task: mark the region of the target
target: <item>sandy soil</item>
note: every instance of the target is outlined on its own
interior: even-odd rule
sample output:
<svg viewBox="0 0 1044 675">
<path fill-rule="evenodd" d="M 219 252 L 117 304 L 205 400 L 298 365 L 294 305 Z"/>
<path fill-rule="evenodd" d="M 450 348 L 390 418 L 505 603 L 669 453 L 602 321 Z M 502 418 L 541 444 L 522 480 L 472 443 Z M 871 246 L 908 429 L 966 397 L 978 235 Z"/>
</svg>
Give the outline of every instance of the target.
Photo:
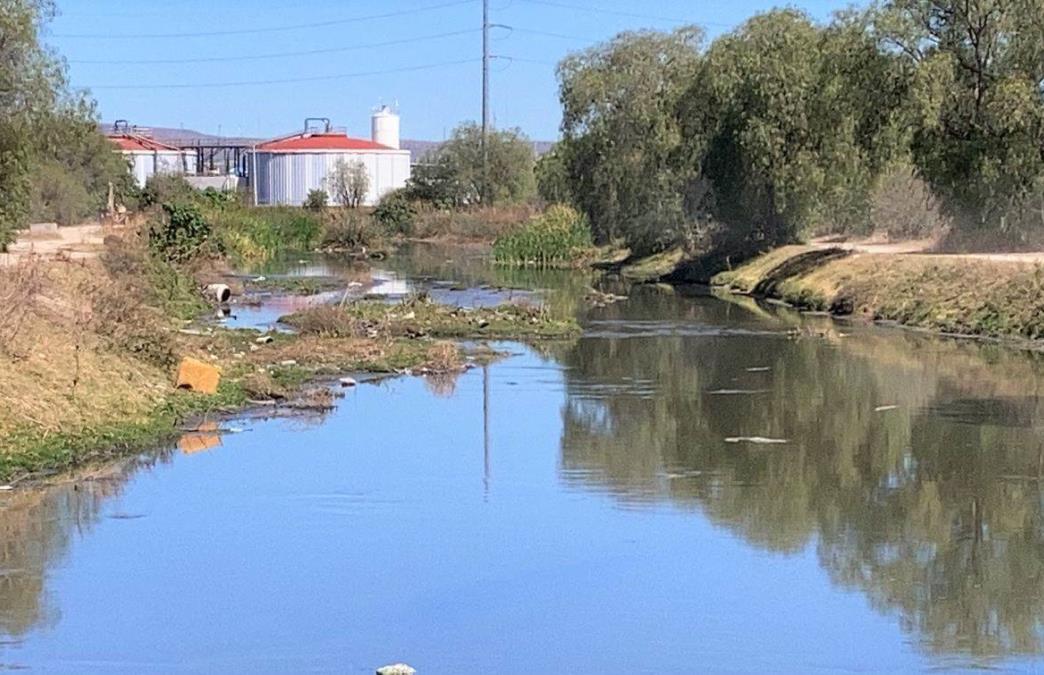
<svg viewBox="0 0 1044 675">
<path fill-rule="evenodd" d="M 60 257 L 71 259 L 87 259 L 96 257 L 103 247 L 104 238 L 115 231 L 114 226 L 104 225 L 97 223 L 88 223 L 80 225 L 58 228 L 58 235 L 35 236 L 26 231 L 20 234 L 16 241 L 8 247 L 8 253 L 0 255 L 0 266 L 15 264 L 24 257 L 35 256 L 44 259 L 52 259 Z"/>
</svg>

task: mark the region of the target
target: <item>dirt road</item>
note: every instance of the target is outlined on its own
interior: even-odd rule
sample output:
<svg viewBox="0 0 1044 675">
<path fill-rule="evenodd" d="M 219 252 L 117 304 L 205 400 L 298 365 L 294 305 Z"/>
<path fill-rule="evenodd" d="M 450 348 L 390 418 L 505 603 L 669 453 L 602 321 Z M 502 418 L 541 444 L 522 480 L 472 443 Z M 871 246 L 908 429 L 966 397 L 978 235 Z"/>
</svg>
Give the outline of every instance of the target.
<svg viewBox="0 0 1044 675">
<path fill-rule="evenodd" d="M 43 259 L 54 259 L 60 257 L 71 259 L 87 259 L 96 257 L 103 247 L 104 237 L 114 231 L 113 227 L 95 223 L 87 223 L 82 225 L 57 228 L 57 234 L 33 235 L 27 230 L 21 233 L 14 243 L 9 246 L 7 253 L 0 253 L 0 266 L 15 264 L 20 260 L 28 256 L 34 256 Z"/>
<path fill-rule="evenodd" d="M 823 248 L 836 247 L 862 254 L 916 255 L 939 258 L 948 258 L 1024 264 L 1044 264 L 1044 251 L 1028 252 L 960 253 L 937 253 L 932 250 L 937 242 L 931 239 L 915 240 L 900 242 L 883 242 L 871 240 L 840 242 L 833 242 L 826 239 L 817 239 L 809 243 L 814 246 Z"/>
</svg>

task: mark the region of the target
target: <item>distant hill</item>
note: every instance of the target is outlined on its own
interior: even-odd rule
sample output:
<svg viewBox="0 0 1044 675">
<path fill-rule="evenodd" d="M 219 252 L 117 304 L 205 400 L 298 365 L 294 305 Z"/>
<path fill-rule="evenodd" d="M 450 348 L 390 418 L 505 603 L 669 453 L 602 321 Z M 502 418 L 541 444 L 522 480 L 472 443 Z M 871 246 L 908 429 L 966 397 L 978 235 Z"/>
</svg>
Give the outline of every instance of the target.
<svg viewBox="0 0 1044 675">
<path fill-rule="evenodd" d="M 219 145 L 248 147 L 271 139 L 268 138 L 236 137 L 217 136 L 189 129 L 177 128 L 134 126 L 136 132 L 166 144 L 181 147 L 204 145 Z M 401 148 L 410 150 L 412 161 L 418 161 L 441 145 L 441 141 L 402 139 Z M 553 147 L 554 143 L 549 141 L 533 141 L 533 147 L 537 156 L 543 155 Z M 113 124 L 99 124 L 99 129 L 104 133 L 112 132 Z"/>
</svg>

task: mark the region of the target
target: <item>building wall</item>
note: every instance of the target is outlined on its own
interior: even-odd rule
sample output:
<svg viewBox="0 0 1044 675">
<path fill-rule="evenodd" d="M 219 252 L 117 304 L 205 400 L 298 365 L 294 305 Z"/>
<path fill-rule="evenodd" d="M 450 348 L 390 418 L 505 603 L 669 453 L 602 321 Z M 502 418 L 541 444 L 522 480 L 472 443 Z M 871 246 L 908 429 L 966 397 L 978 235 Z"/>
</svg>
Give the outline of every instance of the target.
<svg viewBox="0 0 1044 675">
<path fill-rule="evenodd" d="M 141 151 L 139 152 L 123 152 L 124 156 L 131 162 L 133 175 L 139 187 L 143 187 L 149 177 L 157 173 L 157 163 L 159 168 L 159 173 L 166 174 L 184 174 L 191 175 L 195 174 L 195 154 L 178 151 L 149 152 Z"/>
<path fill-rule="evenodd" d="M 410 157 L 408 151 L 347 151 L 325 152 L 257 152 L 257 192 L 259 204 L 286 205 L 300 206 L 312 189 L 322 189 L 331 194 L 331 203 L 333 199 L 328 180 L 339 161 L 362 162 L 370 178 L 369 190 L 364 202 L 367 206 L 376 204 L 383 195 L 392 190 L 404 187 L 410 176 Z"/>
</svg>

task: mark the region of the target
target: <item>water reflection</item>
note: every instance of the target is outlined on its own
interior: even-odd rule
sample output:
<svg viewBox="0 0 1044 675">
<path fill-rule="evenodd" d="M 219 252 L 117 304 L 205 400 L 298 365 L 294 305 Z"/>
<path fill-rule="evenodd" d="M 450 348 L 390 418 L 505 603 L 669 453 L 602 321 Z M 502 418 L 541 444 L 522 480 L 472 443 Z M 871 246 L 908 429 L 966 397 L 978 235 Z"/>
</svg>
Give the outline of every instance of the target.
<svg viewBox="0 0 1044 675">
<path fill-rule="evenodd" d="M 563 412 L 562 475 L 569 484 L 608 491 L 630 506 L 664 501 L 695 510 L 756 546 L 791 554 L 814 545 L 821 563 L 838 585 L 863 591 L 878 610 L 894 613 L 930 652 L 983 658 L 1040 653 L 1044 645 L 1044 513 L 1040 481 L 1044 471 L 1044 440 L 1038 420 L 1044 419 L 1044 372 L 1039 358 L 995 347 L 926 338 L 899 331 L 856 330 L 836 340 L 837 327 L 793 333 L 785 330 L 794 317 L 737 316 L 734 307 L 707 298 L 688 302 L 653 297 L 604 310 L 596 322 L 604 336 L 585 338 L 563 357 L 568 398 Z M 661 324 L 674 315 L 678 330 L 659 329 L 635 336 L 629 327 L 655 317 Z M 786 445 L 728 444 L 730 436 L 790 439 Z M 752 317 L 758 320 L 760 331 L 741 332 Z M 721 390 L 764 394 L 719 396 Z"/>
</svg>

